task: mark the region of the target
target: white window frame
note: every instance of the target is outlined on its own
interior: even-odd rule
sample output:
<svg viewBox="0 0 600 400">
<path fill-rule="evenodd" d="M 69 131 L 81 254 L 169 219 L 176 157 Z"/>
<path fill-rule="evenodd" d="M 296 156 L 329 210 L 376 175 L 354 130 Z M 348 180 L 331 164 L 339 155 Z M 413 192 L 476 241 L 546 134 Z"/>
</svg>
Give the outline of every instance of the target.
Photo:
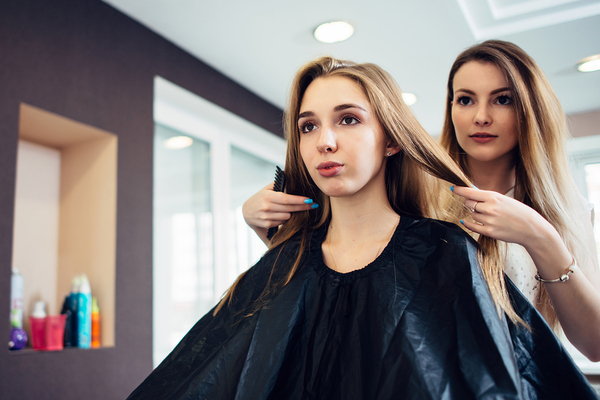
<svg viewBox="0 0 600 400">
<path fill-rule="evenodd" d="M 283 168 L 285 161 L 286 144 L 284 139 L 255 125 L 233 113 L 218 106 L 176 85 L 157 75 L 154 80 L 154 103 L 153 113 L 155 123 L 175 130 L 208 143 L 210 150 L 210 167 L 211 205 L 213 216 L 213 254 L 215 303 L 233 282 L 239 273 L 229 268 L 231 254 L 227 250 L 228 237 L 232 235 L 229 231 L 228 217 L 231 207 L 230 179 L 231 163 L 231 146 L 239 149 Z M 155 366 L 161 360 L 155 360 Z"/>
<path fill-rule="evenodd" d="M 570 140 L 567 147 L 570 167 L 573 178 L 581 194 L 587 198 L 588 196 L 586 180 L 586 174 L 584 168 L 586 164 L 595 163 L 600 163 L 600 135 L 589 136 L 574 138 Z M 576 363 L 585 374 L 592 375 L 600 375 L 600 363 L 595 363 L 590 361 L 565 340 L 562 340 Z M 595 210 L 597 214 L 600 210 Z"/>
<path fill-rule="evenodd" d="M 568 153 L 571 171 L 575 181 L 581 194 L 587 197 L 587 187 L 585 179 L 585 173 L 584 168 L 586 164 L 595 163 L 600 163 L 600 135 L 580 137 L 571 139 L 568 144 Z M 600 210 L 595 211 L 600 212 Z"/>
</svg>

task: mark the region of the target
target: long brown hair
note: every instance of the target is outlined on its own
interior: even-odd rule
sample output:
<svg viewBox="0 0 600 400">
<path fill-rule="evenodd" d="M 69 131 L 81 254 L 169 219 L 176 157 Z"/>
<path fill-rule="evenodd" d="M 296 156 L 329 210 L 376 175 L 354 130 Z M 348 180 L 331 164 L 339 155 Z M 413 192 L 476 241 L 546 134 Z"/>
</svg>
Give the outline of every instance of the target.
<svg viewBox="0 0 600 400">
<path fill-rule="evenodd" d="M 558 99 L 543 72 L 532 58 L 519 47 L 512 43 L 498 40 L 489 40 L 466 49 L 458 56 L 450 70 L 447 88 L 446 112 L 440 143 L 467 174 L 469 173 L 465 154 L 459 145 L 452 120 L 453 82 L 456 72 L 465 64 L 472 61 L 492 64 L 498 67 L 505 77 L 511 92 L 517 122 L 517 132 L 518 142 L 515 160 L 515 198 L 534 209 L 555 227 L 577 259 L 584 259 L 589 256 L 585 251 L 582 242 L 572 230 L 568 222 L 576 220 L 577 189 L 569 172 L 566 151 L 566 141 L 570 136 L 567 128 L 566 119 Z M 558 321 L 543 283 L 537 300 L 542 313 L 551 326 L 558 327 Z M 482 237 L 479 245 L 489 252 L 489 238 Z M 483 264 L 483 269 L 499 269 L 506 255 L 502 255 L 500 263 L 492 266 Z"/>
<path fill-rule="evenodd" d="M 300 194 L 311 198 L 323 206 L 316 211 L 294 213 L 273 238 L 270 251 L 284 245 L 291 237 L 300 232 L 302 239 L 295 262 L 283 279 L 271 282 L 251 312 L 255 311 L 263 304 L 268 294 L 274 293 L 290 281 L 300 265 L 302 255 L 308 243 L 310 233 L 316 228 L 328 223 L 331 217 L 329 199 L 318 187 L 311 178 L 300 155 L 298 117 L 304 93 L 310 84 L 318 78 L 337 76 L 349 78 L 363 89 L 383 130 L 388 142 L 399 145 L 400 152 L 389 158 L 386 164 L 385 179 L 388 199 L 394 211 L 400 214 L 421 217 L 436 216 L 437 200 L 434 195 L 440 191 L 434 187 L 443 181 L 458 185 L 470 185 L 469 179 L 449 156 L 421 126 L 409 107 L 404 103 L 399 87 L 388 73 L 373 63 L 357 64 L 328 57 L 321 57 L 302 66 L 294 78 L 284 119 L 284 129 L 288 143 L 285 170 L 287 181 L 287 193 Z M 508 298 L 494 297 L 499 309 L 507 312 L 509 316 L 515 315 Z M 243 279 L 243 274 L 233 285 L 217 308 L 216 312 L 231 300 L 235 287 Z M 455 195 L 453 209 L 465 208 Z M 450 184 L 444 183 L 447 192 Z M 273 271 L 278 266 L 273 264 Z"/>
</svg>

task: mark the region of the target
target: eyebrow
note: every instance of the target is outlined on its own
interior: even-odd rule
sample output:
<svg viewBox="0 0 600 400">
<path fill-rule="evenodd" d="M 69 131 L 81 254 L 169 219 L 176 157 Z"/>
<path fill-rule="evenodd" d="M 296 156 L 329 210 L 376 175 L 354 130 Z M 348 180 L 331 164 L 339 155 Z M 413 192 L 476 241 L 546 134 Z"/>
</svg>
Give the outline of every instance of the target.
<svg viewBox="0 0 600 400">
<path fill-rule="evenodd" d="M 335 107 L 334 106 L 334 111 L 339 111 L 351 108 L 357 108 L 365 112 L 367 112 L 368 111 L 364 108 L 356 104 L 343 104 Z"/>
<path fill-rule="evenodd" d="M 499 88 L 494 90 L 489 94 L 495 94 L 506 91 L 510 91 L 512 90 L 508 87 L 502 87 L 504 88 Z M 472 91 L 468 89 L 462 89 L 462 88 L 456 90 L 457 94 L 459 92 L 464 92 L 468 94 L 475 95 L 475 92 Z"/>
<path fill-rule="evenodd" d="M 367 110 L 363 107 L 356 104 L 348 103 L 350 104 L 343 104 L 336 106 L 332 109 L 336 112 L 352 108 L 357 108 L 365 112 L 367 112 Z M 299 114 L 298 119 L 307 117 L 311 117 L 315 115 L 314 112 L 310 111 L 306 111 Z"/>
</svg>

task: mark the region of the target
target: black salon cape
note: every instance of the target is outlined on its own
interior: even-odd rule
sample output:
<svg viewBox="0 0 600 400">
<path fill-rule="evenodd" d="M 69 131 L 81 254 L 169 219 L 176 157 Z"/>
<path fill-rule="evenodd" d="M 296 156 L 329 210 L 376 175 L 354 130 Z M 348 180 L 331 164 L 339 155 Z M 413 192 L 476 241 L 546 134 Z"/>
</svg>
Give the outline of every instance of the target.
<svg viewBox="0 0 600 400">
<path fill-rule="evenodd" d="M 300 267 L 291 281 L 250 318 L 242 317 L 252 301 L 258 297 L 267 283 L 275 258 L 280 269 L 272 279 L 278 279 L 292 263 L 300 239 L 292 238 L 279 253 L 278 248 L 268 253 L 252 268 L 238 287 L 231 305 L 214 316 L 212 310 L 196 324 L 172 352 L 131 395 L 128 399 L 226 399 L 249 400 L 274 399 L 547 399 L 598 399 L 592 389 L 542 318 L 509 281 L 510 293 L 516 309 L 532 328 L 531 332 L 499 318 L 476 259 L 476 243 L 455 225 L 428 219 L 415 220 L 403 215 L 389 244 L 375 261 L 362 269 L 345 274 L 336 273 L 323 263 L 321 245 L 326 233 L 325 229 L 316 230 Z"/>
</svg>

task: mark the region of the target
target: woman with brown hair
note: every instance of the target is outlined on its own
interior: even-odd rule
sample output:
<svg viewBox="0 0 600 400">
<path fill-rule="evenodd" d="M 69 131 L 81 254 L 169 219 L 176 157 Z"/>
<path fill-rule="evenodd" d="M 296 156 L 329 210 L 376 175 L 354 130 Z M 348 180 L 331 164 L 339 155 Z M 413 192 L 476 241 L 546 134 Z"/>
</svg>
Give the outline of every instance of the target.
<svg viewBox="0 0 600 400">
<path fill-rule="evenodd" d="M 442 148 L 424 131 L 402 99 L 401 92 L 389 74 L 374 64 L 356 64 L 324 56 L 301 67 L 294 80 L 284 125 L 288 142 L 285 170 L 288 192 L 307 194 L 322 206 L 310 213 L 295 213 L 274 235 L 270 249 L 257 264 L 241 275 L 218 306 L 198 322 L 168 356 L 132 394 L 129 399 L 163 398 L 168 399 L 379 399 L 562 398 L 595 398 L 592 390 L 565 354 L 547 326 L 518 292 L 510 292 L 519 311 L 488 290 L 477 260 L 477 246 L 457 225 L 423 217 L 432 214 L 432 186 L 446 182 L 468 187 L 470 181 Z M 533 343 L 530 330 L 506 322 L 498 308 L 536 330 L 543 343 Z M 461 198 L 448 196 L 447 201 L 465 209 Z"/>
</svg>

